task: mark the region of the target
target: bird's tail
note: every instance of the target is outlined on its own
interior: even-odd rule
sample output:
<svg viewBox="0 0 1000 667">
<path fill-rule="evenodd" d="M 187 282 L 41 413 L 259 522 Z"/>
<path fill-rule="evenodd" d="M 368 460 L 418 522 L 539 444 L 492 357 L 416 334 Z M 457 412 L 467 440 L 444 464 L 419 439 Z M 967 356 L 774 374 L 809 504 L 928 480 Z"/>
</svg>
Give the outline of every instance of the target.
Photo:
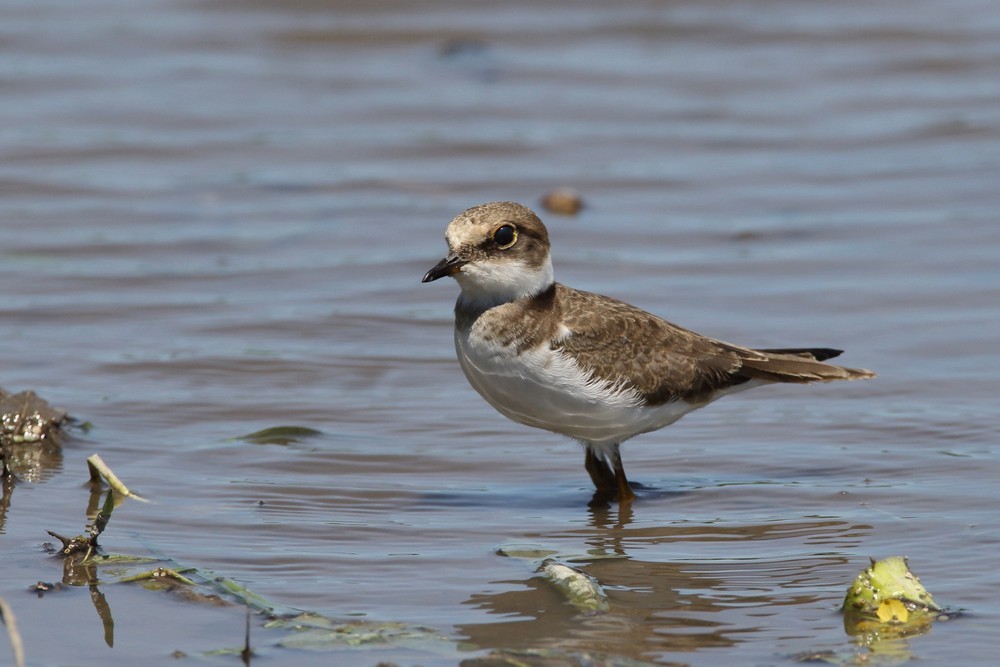
<svg viewBox="0 0 1000 667">
<path fill-rule="evenodd" d="M 826 348 L 782 348 L 753 350 L 755 354 L 743 356 L 741 373 L 751 378 L 777 382 L 796 383 L 821 382 L 873 378 L 875 373 L 865 369 L 857 369 L 838 366 L 824 362 L 841 354 L 841 350 Z"/>
</svg>

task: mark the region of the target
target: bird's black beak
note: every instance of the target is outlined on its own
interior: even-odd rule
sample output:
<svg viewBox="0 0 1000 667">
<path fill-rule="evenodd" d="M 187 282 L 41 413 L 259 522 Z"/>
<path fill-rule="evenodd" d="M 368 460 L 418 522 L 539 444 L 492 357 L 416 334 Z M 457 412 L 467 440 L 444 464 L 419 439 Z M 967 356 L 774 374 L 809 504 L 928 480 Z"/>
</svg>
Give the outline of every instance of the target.
<svg viewBox="0 0 1000 667">
<path fill-rule="evenodd" d="M 438 279 L 442 277 L 454 275 L 460 271 L 462 266 L 468 262 L 462 259 L 453 253 L 449 253 L 446 257 L 439 262 L 424 275 L 422 281 L 424 283 L 430 282 Z"/>
</svg>

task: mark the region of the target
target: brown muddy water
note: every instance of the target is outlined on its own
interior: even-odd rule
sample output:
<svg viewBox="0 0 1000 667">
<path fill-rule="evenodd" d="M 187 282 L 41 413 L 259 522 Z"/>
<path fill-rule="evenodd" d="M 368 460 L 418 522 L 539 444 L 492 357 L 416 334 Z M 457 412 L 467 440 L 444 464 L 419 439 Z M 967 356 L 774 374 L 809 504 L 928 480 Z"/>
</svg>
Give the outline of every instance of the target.
<svg viewBox="0 0 1000 667">
<path fill-rule="evenodd" d="M 86 456 L 96 452 L 150 504 L 128 502 L 117 510 L 101 543 L 110 553 L 158 553 L 229 578 L 275 603 L 340 619 L 422 625 L 434 636 L 319 652 L 283 647 L 284 634 L 252 621 L 253 664 L 454 665 L 506 649 L 550 650 L 553 664 L 779 665 L 809 653 L 925 664 L 989 664 L 998 646 L 1000 575 L 998 341 L 1000 316 L 1000 4 L 987 0 L 550 3 L 127 1 L 64 2 L 31 0 L 4 3 L 0 42 L 0 387 L 33 390 L 90 425 L 6 489 L 0 520 L 1 595 L 15 611 L 30 665 L 235 664 L 239 658 L 206 654 L 243 643 L 244 612 L 115 582 L 76 585 L 39 597 L 28 586 L 62 579 L 62 562 L 43 551 L 47 529 L 75 535 L 87 520 Z M 879 371 L 875 381 L 810 387 L 772 387 L 729 398 L 623 448 L 631 476 L 648 487 L 629 511 L 587 508 L 591 489 L 577 444 L 505 421 L 468 388 L 454 357 L 450 327 L 455 284 L 419 280 L 444 253 L 443 228 L 456 213 L 483 200 L 514 199 L 533 205 L 547 188 L 577 187 L 588 205 L 578 217 L 548 216 L 558 280 L 616 296 L 707 334 L 754 346 L 824 345 L 845 348 L 844 363 Z M 965 613 L 917 637 L 869 644 L 846 633 L 837 609 L 848 585 L 870 558 L 903 554 L 939 602 Z M 498 548 L 554 554 L 598 579 L 609 597 L 606 613 L 580 614 L 537 572 L 538 558 L 498 555 Z M 235 439 L 260 429 L 288 425 L 317 430 L 280 445 Z"/>
</svg>

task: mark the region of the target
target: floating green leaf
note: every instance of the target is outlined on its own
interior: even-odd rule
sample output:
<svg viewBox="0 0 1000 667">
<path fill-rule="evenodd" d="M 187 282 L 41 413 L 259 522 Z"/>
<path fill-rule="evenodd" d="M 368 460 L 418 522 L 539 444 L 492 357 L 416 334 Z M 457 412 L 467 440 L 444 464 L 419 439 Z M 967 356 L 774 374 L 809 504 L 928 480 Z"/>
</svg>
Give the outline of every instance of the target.
<svg viewBox="0 0 1000 667">
<path fill-rule="evenodd" d="M 940 612 L 941 608 L 935 602 L 930 594 L 911 571 L 905 558 L 899 557 L 892 557 L 872 562 L 871 566 L 860 573 L 848 591 L 843 607 L 845 611 L 852 611 L 868 617 L 877 618 L 886 622 L 895 618 L 897 622 L 907 622 L 910 613 Z M 900 604 L 906 612 L 905 618 L 899 618 L 899 614 L 893 614 L 893 610 L 898 611 Z M 898 601 L 899 605 L 888 605 L 890 601 Z"/>
<path fill-rule="evenodd" d="M 238 437 L 235 439 L 257 444 L 285 445 L 299 442 L 322 434 L 322 432 L 311 428 L 298 426 L 277 426 L 264 429 Z"/>
</svg>

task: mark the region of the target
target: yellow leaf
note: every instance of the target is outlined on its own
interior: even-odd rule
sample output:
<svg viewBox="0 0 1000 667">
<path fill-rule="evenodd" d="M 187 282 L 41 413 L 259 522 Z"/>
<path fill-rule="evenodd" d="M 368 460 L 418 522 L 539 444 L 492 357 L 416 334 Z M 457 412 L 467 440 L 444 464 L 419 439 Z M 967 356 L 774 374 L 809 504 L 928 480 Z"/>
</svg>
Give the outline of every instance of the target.
<svg viewBox="0 0 1000 667">
<path fill-rule="evenodd" d="M 907 622 L 909 616 L 909 612 L 903 602 L 895 599 L 888 599 L 881 602 L 877 610 L 877 614 L 880 621 L 884 623 L 892 621 L 903 623 Z"/>
</svg>

